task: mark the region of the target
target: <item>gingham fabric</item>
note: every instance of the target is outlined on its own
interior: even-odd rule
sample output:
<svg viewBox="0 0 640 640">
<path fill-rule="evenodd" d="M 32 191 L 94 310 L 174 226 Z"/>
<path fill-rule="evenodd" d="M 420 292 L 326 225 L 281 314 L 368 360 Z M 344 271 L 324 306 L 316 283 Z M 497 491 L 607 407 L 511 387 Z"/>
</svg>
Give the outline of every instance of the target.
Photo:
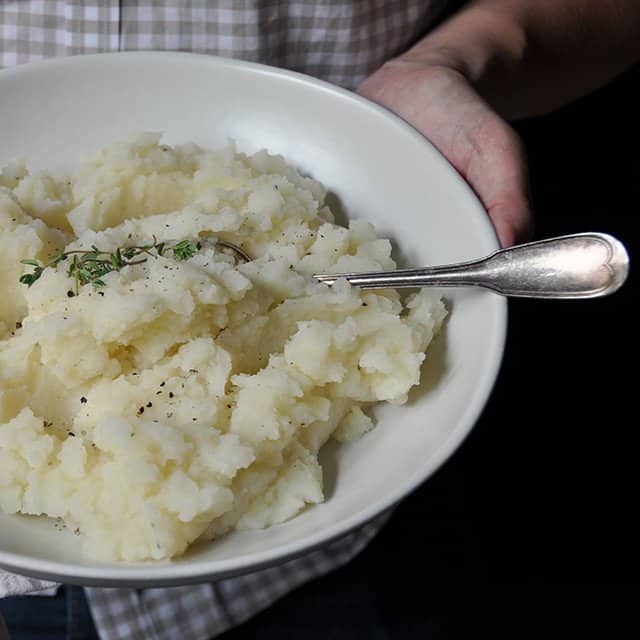
<svg viewBox="0 0 640 640">
<path fill-rule="evenodd" d="M 0 68 L 50 57 L 124 50 L 173 50 L 199 52 L 260 62 L 303 72 L 352 89 L 386 60 L 404 50 L 434 23 L 448 0 L 218 0 L 104 0 L 100 1 L 28 0 L 0 1 Z"/>
<path fill-rule="evenodd" d="M 430 27 L 442 13 L 447 0 L 337 0 L 312 1 L 260 0 L 113 0 L 89 1 L 35 0 L 0 1 L 0 68 L 52 57 L 126 50 L 172 50 L 205 53 L 259 62 L 299 71 L 351 89 L 388 59 L 402 52 Z M 363 549 L 388 518 L 386 514 L 337 542 L 280 566 L 210 584 L 167 589 L 128 590 L 87 588 L 86 592 L 100 637 L 104 640 L 206 640 L 238 625 L 299 585 L 343 565 Z"/>
<path fill-rule="evenodd" d="M 251 574 L 223 580 L 210 584 L 163 589 L 147 589 L 140 591 L 129 589 L 85 589 L 94 620 L 102 640 L 203 640 L 212 638 L 240 624 L 267 607 L 287 593 L 311 579 L 319 577 L 345 564 L 361 551 L 376 534 L 389 517 L 386 513 L 364 527 L 325 547 L 279 566 L 268 568 Z"/>
</svg>

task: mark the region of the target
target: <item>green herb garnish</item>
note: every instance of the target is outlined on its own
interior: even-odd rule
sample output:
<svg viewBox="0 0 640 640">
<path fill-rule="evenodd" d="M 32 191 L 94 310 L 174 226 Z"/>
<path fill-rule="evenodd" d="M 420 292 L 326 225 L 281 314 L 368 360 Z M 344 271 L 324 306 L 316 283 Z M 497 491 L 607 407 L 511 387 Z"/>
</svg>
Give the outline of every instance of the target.
<svg viewBox="0 0 640 640">
<path fill-rule="evenodd" d="M 61 262 L 69 260 L 67 275 L 75 280 L 75 290 L 74 295 L 78 295 L 80 286 L 90 284 L 96 289 L 106 286 L 103 277 L 110 272 L 118 271 L 124 267 L 145 263 L 149 257 L 165 256 L 170 251 L 176 260 L 185 261 L 194 256 L 199 247 L 196 243 L 186 240 L 181 241 L 169 247 L 165 242 L 158 243 L 154 236 L 152 244 L 117 248 L 115 252 L 101 251 L 97 246 L 92 246 L 90 251 L 78 250 L 63 252 L 58 254 L 45 263 L 32 259 L 21 260 L 21 263 L 33 267 L 32 272 L 21 275 L 19 281 L 29 287 L 39 280 L 45 269 L 56 266 Z"/>
<path fill-rule="evenodd" d="M 192 257 L 196 253 L 197 249 L 196 245 L 189 241 L 185 240 L 178 243 L 171 248 L 173 252 L 175 257 L 179 260 L 186 260 Z"/>
</svg>

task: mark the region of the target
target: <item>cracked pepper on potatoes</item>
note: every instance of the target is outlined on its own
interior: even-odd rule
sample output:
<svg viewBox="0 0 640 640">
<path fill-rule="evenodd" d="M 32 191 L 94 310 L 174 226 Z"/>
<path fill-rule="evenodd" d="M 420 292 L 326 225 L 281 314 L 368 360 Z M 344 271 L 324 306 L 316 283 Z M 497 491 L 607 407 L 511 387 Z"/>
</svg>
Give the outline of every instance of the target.
<svg viewBox="0 0 640 640">
<path fill-rule="evenodd" d="M 345 442 L 359 437 L 373 426 L 363 407 L 374 401 L 404 402 L 409 389 L 418 382 L 424 352 L 446 314 L 439 297 L 425 290 L 403 302 L 395 291 L 363 292 L 341 281 L 331 288 L 312 279 L 312 273 L 393 269 L 389 246 L 366 221 L 351 221 L 348 229 L 336 225 L 324 202 L 325 188 L 264 151 L 248 157 L 231 147 L 215 152 L 190 144 L 173 147 L 159 144 L 159 136 L 147 134 L 102 150 L 69 178 L 29 172 L 21 165 L 10 165 L 0 172 L 0 510 L 6 513 L 40 514 L 61 519 L 81 533 L 87 553 L 99 558 L 131 561 L 177 557 L 195 540 L 217 537 L 234 528 L 262 528 L 292 518 L 308 504 L 323 501 L 322 472 L 316 455 L 329 436 Z M 102 286 L 77 286 L 67 274 L 71 258 L 47 268 L 30 288 L 18 281 L 33 268 L 19 262 L 25 258 L 45 262 L 62 251 L 99 249 L 106 252 L 154 241 L 210 238 L 190 259 L 178 260 L 170 253 L 107 273 Z M 219 239 L 241 246 L 255 261 L 241 264 L 214 244 Z"/>
</svg>

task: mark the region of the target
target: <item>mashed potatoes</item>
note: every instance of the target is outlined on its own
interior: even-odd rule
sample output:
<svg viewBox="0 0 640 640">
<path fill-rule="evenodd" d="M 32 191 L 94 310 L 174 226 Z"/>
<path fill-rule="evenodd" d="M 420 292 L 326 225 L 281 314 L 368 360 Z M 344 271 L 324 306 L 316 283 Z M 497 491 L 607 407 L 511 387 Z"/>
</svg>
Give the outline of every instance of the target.
<svg viewBox="0 0 640 640">
<path fill-rule="evenodd" d="M 159 136 L 147 134 L 103 150 L 70 178 L 28 173 L 21 165 L 8 166 L 0 175 L 0 511 L 61 518 L 82 536 L 86 552 L 98 558 L 132 561 L 175 557 L 196 540 L 217 537 L 234 528 L 261 528 L 285 521 L 324 497 L 318 451 L 330 436 L 349 442 L 373 428 L 365 407 L 374 401 L 405 402 L 409 388 L 418 383 L 424 352 L 446 313 L 438 297 L 425 290 L 403 302 L 395 291 L 363 292 L 341 281 L 331 288 L 313 280 L 312 273 L 391 269 L 390 243 L 377 238 L 371 224 L 353 220 L 347 229 L 336 225 L 324 202 L 325 188 L 264 151 L 246 157 L 231 146 L 215 153 L 191 144 L 171 147 L 159 144 Z M 158 242 L 209 238 L 192 257 L 181 262 L 168 254 L 106 274 L 103 287 L 81 286 L 76 295 L 67 260 L 47 269 L 30 288 L 18 281 L 30 268 L 19 261 L 34 258 L 44 262 L 62 250 L 109 250 L 149 243 L 154 236 Z M 216 245 L 217 239 L 237 244 L 256 260 L 239 264 Z"/>
</svg>

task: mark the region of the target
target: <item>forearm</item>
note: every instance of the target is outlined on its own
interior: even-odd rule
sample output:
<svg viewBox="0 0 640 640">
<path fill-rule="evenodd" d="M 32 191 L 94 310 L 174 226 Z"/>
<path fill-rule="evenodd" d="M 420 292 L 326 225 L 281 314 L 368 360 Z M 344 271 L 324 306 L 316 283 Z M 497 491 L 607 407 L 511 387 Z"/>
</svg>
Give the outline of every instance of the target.
<svg viewBox="0 0 640 640">
<path fill-rule="evenodd" d="M 514 119 L 546 113 L 603 85 L 640 59 L 640 0 L 472 0 L 450 19 L 402 56 L 403 60 L 435 63 L 455 67 L 474 84 L 481 95 L 505 118 Z"/>
</svg>

